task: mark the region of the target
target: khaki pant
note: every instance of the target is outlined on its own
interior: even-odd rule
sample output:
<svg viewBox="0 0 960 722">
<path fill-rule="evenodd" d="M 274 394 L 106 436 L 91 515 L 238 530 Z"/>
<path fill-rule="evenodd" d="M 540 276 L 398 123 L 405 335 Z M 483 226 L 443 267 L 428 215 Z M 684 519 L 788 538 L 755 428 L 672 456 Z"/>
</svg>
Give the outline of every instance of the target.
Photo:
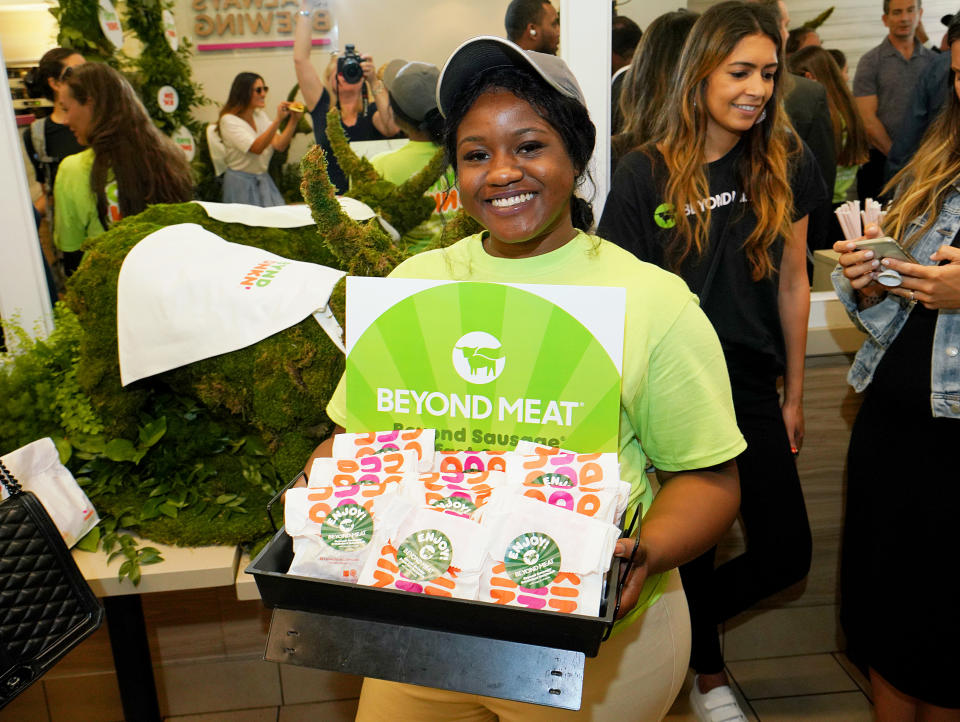
<svg viewBox="0 0 960 722">
<path fill-rule="evenodd" d="M 551 722 L 584 721 L 607 722 L 658 722 L 667 714 L 685 678 L 690 652 L 690 626 L 686 600 L 677 571 L 672 570 L 663 596 L 637 621 L 601 645 L 598 657 L 586 659 L 582 707 L 579 712 L 373 679 L 364 679 L 356 722 Z"/>
</svg>

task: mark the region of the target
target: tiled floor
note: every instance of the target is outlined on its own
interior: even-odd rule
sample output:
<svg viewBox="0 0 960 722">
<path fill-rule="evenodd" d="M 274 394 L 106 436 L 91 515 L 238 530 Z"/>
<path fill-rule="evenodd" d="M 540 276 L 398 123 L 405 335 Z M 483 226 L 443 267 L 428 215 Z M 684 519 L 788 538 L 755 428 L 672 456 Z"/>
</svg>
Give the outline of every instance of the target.
<svg viewBox="0 0 960 722">
<path fill-rule="evenodd" d="M 867 681 L 842 653 L 832 653 L 736 661 L 727 664 L 734 691 L 751 722 L 806 722 L 828 720 L 832 722 L 871 722 L 872 714 Z M 167 717 L 168 722 L 290 722 L 323 720 L 327 722 L 347 722 L 353 719 L 356 708 L 355 698 L 335 701 L 260 708 L 235 712 Z M 696 722 L 687 700 L 692 680 L 691 673 L 665 722 Z"/>
<path fill-rule="evenodd" d="M 868 682 L 852 664 L 840 653 L 834 653 L 746 660 L 728 662 L 727 671 L 742 708 L 752 722 L 806 722 L 824 720 L 832 722 L 872 722 L 872 714 Z M 687 699 L 692 683 L 691 673 L 665 721 L 669 722 L 696 722 Z"/>
</svg>

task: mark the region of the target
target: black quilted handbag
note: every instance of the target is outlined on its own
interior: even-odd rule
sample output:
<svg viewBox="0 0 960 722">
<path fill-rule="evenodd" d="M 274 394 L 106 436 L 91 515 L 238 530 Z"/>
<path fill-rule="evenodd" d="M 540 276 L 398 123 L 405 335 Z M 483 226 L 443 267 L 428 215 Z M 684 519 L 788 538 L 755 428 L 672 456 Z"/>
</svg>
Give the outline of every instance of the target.
<svg viewBox="0 0 960 722">
<path fill-rule="evenodd" d="M 7 468 L 0 461 L 0 480 L 10 496 L 0 503 L 0 709 L 52 667 L 62 657 L 99 627 L 103 619 L 103 609 L 82 576 L 60 534 L 40 501 L 30 492 L 24 492 Z"/>
</svg>

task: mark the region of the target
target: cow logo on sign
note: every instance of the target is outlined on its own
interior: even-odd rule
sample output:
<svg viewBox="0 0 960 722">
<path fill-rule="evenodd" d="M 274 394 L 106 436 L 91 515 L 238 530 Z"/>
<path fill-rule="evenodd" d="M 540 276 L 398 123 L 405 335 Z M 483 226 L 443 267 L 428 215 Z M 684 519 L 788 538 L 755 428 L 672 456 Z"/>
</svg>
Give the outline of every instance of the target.
<svg viewBox="0 0 960 722">
<path fill-rule="evenodd" d="M 462 336 L 454 345 L 452 356 L 453 366 L 460 377 L 469 383 L 484 384 L 492 382 L 500 376 L 505 366 L 506 360 L 501 343 L 496 337 L 488 333 L 480 331 L 473 331 Z"/>
</svg>

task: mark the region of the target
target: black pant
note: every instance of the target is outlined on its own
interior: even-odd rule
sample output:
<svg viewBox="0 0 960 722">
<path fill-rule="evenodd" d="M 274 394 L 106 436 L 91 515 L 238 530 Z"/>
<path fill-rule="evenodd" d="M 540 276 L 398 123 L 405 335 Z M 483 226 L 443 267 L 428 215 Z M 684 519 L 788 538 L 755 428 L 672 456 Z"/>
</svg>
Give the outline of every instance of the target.
<svg viewBox="0 0 960 722">
<path fill-rule="evenodd" d="M 856 182 L 857 186 L 857 194 L 862 204 L 868 197 L 876 200 L 881 200 L 881 191 L 884 185 L 884 180 L 886 156 L 875 148 L 870 148 L 869 160 L 858 169 Z"/>
<path fill-rule="evenodd" d="M 740 515 L 746 538 L 746 552 L 714 569 L 716 546 L 679 569 L 689 604 L 692 632 L 691 666 L 696 672 L 707 674 L 722 671 L 724 664 L 719 641 L 718 624 L 748 609 L 761 600 L 803 579 L 809 571 L 812 547 L 811 536 L 799 478 L 783 421 L 774 376 L 730 365 L 730 371 L 737 422 L 748 444 L 747 449 L 737 458 L 741 491 Z"/>
</svg>

